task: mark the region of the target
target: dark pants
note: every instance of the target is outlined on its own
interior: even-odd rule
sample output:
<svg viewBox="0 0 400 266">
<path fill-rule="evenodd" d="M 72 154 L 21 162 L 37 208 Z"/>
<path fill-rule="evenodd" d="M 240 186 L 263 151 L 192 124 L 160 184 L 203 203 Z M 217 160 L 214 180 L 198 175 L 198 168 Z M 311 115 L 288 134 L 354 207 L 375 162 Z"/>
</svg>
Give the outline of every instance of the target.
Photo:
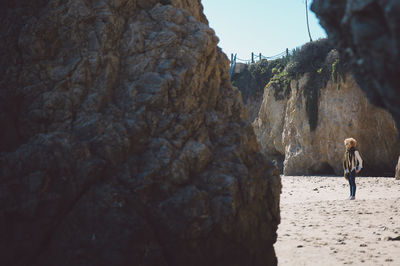
<svg viewBox="0 0 400 266">
<path fill-rule="evenodd" d="M 356 190 L 356 182 L 355 184 L 356 171 L 354 170 L 349 174 L 348 175 L 348 179 L 350 187 L 350 196 L 355 196 Z"/>
</svg>

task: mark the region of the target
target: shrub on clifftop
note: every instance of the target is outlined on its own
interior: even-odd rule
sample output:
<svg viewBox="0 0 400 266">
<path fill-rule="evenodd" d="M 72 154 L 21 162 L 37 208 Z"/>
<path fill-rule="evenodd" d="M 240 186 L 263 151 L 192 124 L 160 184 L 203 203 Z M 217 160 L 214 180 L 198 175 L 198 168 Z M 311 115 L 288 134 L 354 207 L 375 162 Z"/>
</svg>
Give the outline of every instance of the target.
<svg viewBox="0 0 400 266">
<path fill-rule="evenodd" d="M 256 94 L 261 94 L 260 97 L 262 97 L 263 90 L 264 88 L 275 74 L 281 72 L 286 66 L 289 61 L 291 56 L 289 56 L 274 60 L 268 61 L 264 59 L 250 65 L 246 65 L 244 70 L 240 73 L 234 74 L 232 77 L 232 84 L 237 87 L 241 91 L 243 99 L 246 103 L 247 98 L 258 95 Z"/>
<path fill-rule="evenodd" d="M 338 90 L 340 87 L 340 77 L 343 81 L 345 79 L 344 74 L 347 69 L 347 65 L 343 62 L 347 60 L 340 60 L 339 54 L 329 42 L 327 39 L 322 39 L 305 44 L 300 50 L 293 54 L 292 59 L 288 64 L 285 69 L 288 79 L 297 79 L 308 72 L 309 78 L 303 89 L 303 93 L 306 100 L 306 108 L 311 130 L 315 130 L 318 122 L 318 101 L 321 88 L 325 87 L 327 82 L 331 79 L 338 84 Z"/>
</svg>

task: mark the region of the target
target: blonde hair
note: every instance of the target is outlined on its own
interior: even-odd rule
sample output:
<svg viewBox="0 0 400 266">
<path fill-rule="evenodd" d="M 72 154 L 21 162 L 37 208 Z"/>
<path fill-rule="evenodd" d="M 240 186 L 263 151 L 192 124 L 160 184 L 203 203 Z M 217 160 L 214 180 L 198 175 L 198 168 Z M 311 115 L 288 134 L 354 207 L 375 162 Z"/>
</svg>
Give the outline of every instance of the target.
<svg viewBox="0 0 400 266">
<path fill-rule="evenodd" d="M 345 145 L 349 143 L 350 143 L 351 148 L 352 147 L 356 147 L 357 143 L 357 141 L 353 138 L 346 138 L 344 141 Z"/>
</svg>

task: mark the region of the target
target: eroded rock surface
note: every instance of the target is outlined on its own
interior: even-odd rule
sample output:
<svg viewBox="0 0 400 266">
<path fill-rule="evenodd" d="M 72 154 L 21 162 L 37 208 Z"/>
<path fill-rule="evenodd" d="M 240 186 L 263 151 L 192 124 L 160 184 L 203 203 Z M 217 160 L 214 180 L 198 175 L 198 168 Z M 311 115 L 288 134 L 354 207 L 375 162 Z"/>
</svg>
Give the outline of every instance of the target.
<svg viewBox="0 0 400 266">
<path fill-rule="evenodd" d="M 318 124 L 315 131 L 311 131 L 307 119 L 304 101 L 301 91 L 301 80 L 292 84 L 292 96 L 289 100 L 286 111 L 285 124 L 283 135 L 283 143 L 285 147 L 285 154 L 284 171 L 285 175 L 294 175 L 314 173 L 321 174 L 329 174 L 333 170 L 336 175 L 342 175 L 342 162 L 344 150 L 343 140 L 348 137 L 354 137 L 358 142 L 358 147 L 365 161 L 365 167 L 362 174 L 375 176 L 392 175 L 395 163 L 400 151 L 400 143 L 397 137 L 398 133 L 392 116 L 386 111 L 371 104 L 357 85 L 351 75 L 347 75 L 346 81 L 341 83 L 340 90 L 335 82 L 329 81 L 326 88 L 322 88 L 318 106 Z M 304 75 L 303 79 L 308 78 Z"/>
<path fill-rule="evenodd" d="M 363 175 L 373 175 L 378 176 L 389 175 L 393 176 L 393 170 L 398 158 L 400 150 L 400 143 L 397 138 L 398 132 L 392 117 L 388 112 L 369 103 L 363 92 L 358 86 L 352 76 L 348 74 L 339 84 L 330 80 L 325 88 L 321 88 L 318 103 L 318 121 L 316 129 L 312 131 L 309 124 L 306 109 L 305 98 L 302 92 L 309 76 L 305 74 L 301 79 L 291 81 L 291 94 L 289 98 L 277 97 L 273 92 L 280 89 L 273 86 L 266 89 L 261 109 L 258 117 L 253 125 L 262 149 L 265 154 L 281 154 L 284 159 L 283 171 L 284 175 L 331 174 L 342 175 L 342 161 L 344 150 L 343 140 L 348 137 L 353 137 L 359 141 L 359 147 L 365 161 L 365 167 L 362 172 Z"/>
<path fill-rule="evenodd" d="M 285 152 L 285 147 L 283 144 L 282 133 L 284 129 L 286 110 L 288 98 L 283 95 L 283 91 L 279 91 L 280 89 L 277 84 L 270 83 L 265 89 L 263 99 L 257 116 L 253 123 L 254 129 L 262 150 L 268 157 L 276 160 L 280 167 L 281 171 L 283 170 L 283 163 Z"/>
<path fill-rule="evenodd" d="M 199 1 L 113 0 L 105 1 L 23 1 L 1 4 L 1 65 L 0 122 L 2 126 L 0 149 L 0 265 L 139 265 L 274 265 L 276 261 L 273 245 L 279 220 L 280 179 L 276 168 L 261 155 L 252 127 L 246 120 L 245 111 L 237 90 L 233 89 L 229 81 L 227 57 L 217 47 L 218 39 L 208 26 Z"/>
<path fill-rule="evenodd" d="M 321 25 L 325 28 L 330 39 L 339 49 L 341 53 L 349 58 L 357 81 L 361 87 L 367 94 L 368 98 L 377 105 L 386 108 L 393 116 L 399 128 L 400 126 L 400 23 L 400 1 L 396 0 L 367 0 L 363 1 L 353 0 L 345 0 L 341 1 L 333 0 L 314 0 L 311 9 L 316 13 L 320 20 Z"/>
</svg>

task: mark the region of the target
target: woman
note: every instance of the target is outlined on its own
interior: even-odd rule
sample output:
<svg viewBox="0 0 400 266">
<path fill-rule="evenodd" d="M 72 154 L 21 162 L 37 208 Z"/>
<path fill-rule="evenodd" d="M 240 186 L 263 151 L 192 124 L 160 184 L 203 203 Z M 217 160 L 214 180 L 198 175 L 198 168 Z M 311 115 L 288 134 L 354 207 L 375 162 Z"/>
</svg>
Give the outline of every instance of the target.
<svg viewBox="0 0 400 266">
<path fill-rule="evenodd" d="M 346 151 L 344 156 L 343 165 L 344 172 L 346 179 L 348 179 L 350 187 L 350 195 L 349 199 L 354 201 L 355 197 L 356 187 L 355 181 L 356 173 L 359 173 L 362 168 L 362 159 L 359 153 L 356 149 L 357 141 L 353 138 L 347 138 L 344 142 L 346 147 Z"/>
</svg>

